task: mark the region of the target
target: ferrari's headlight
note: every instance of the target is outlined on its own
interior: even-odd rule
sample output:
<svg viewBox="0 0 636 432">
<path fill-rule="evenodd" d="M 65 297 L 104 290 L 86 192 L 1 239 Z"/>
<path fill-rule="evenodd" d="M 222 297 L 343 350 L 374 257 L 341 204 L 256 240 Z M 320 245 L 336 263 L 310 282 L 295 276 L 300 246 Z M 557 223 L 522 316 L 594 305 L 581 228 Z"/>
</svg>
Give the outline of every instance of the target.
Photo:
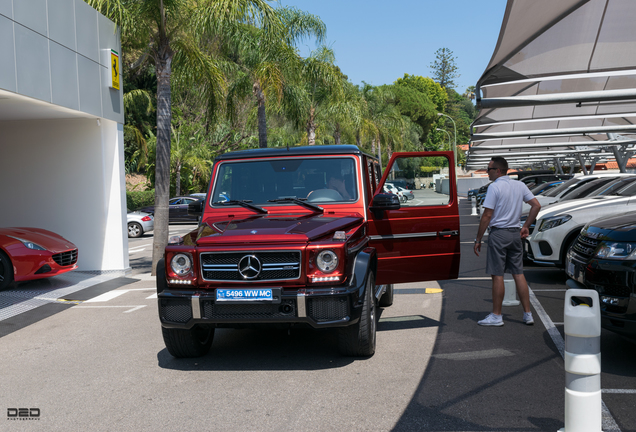
<svg viewBox="0 0 636 432">
<path fill-rule="evenodd" d="M 33 242 L 23 239 L 17 237 L 9 236 L 7 236 L 13 238 L 19 241 L 26 247 L 29 249 L 34 250 L 46 250 L 45 248 Z"/>
<path fill-rule="evenodd" d="M 572 217 L 569 215 L 563 215 L 561 216 L 552 217 L 543 219 L 539 228 L 540 232 L 548 230 L 554 228 L 563 224 L 569 221 Z"/>
<path fill-rule="evenodd" d="M 187 274 L 191 271 L 192 267 L 192 261 L 189 255 L 181 253 L 174 255 L 171 261 L 171 267 L 175 274 L 180 275 L 178 276 L 183 276 Z"/>
<path fill-rule="evenodd" d="M 316 262 L 317 267 L 324 273 L 330 273 L 334 271 L 337 267 L 339 261 L 337 255 L 331 250 L 326 249 L 322 251 L 317 255 Z"/>
<path fill-rule="evenodd" d="M 636 243 L 618 242 L 601 242 L 596 252 L 595 257 L 605 259 L 626 259 L 636 255 Z"/>
</svg>

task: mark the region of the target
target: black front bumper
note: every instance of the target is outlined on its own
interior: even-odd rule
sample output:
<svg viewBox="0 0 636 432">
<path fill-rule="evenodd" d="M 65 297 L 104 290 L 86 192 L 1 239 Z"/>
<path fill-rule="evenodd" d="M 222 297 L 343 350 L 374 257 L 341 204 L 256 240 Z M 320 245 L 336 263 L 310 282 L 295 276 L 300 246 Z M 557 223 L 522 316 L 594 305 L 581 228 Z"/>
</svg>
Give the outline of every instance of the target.
<svg viewBox="0 0 636 432">
<path fill-rule="evenodd" d="M 160 320 L 163 327 L 188 329 L 197 324 L 209 324 L 229 327 L 248 324 L 305 324 L 315 328 L 338 327 L 348 326 L 358 321 L 361 314 L 361 297 L 358 287 L 336 287 L 303 289 L 287 293 L 283 291 L 274 302 L 248 302 L 228 304 L 223 302 L 216 302 L 215 291 L 187 291 L 166 289 L 158 294 L 158 303 Z"/>
<path fill-rule="evenodd" d="M 636 261 L 598 259 L 594 258 L 586 262 L 575 254 L 569 253 L 566 269 L 567 275 L 576 280 L 581 287 L 595 290 L 599 293 L 601 316 L 601 326 L 608 330 L 628 336 L 636 337 L 636 294 L 634 290 L 636 279 Z"/>
</svg>

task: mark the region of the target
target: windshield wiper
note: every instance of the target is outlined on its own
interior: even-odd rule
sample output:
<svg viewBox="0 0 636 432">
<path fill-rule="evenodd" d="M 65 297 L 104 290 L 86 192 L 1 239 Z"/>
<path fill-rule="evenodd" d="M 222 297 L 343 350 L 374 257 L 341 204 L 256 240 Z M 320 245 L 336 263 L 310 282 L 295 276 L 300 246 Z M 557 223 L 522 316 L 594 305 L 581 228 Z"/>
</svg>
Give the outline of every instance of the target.
<svg viewBox="0 0 636 432">
<path fill-rule="evenodd" d="M 316 213 L 324 213 L 324 208 L 308 203 L 301 199 L 293 197 L 286 197 L 272 200 L 268 200 L 268 202 L 280 203 L 281 202 L 292 202 L 296 204 L 300 205 L 311 210 Z"/>
<path fill-rule="evenodd" d="M 221 206 L 230 205 L 238 205 L 249 209 L 262 214 L 268 214 L 267 210 L 255 205 L 251 204 L 252 200 L 228 200 L 230 201 L 214 202 L 211 204 L 216 205 L 223 205 Z"/>
</svg>

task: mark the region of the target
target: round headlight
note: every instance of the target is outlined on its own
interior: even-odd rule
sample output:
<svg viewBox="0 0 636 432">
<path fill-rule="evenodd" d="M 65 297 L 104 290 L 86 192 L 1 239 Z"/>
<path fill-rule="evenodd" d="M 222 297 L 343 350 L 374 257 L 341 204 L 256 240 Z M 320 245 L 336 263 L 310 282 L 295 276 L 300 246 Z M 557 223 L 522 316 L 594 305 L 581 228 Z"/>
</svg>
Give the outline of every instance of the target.
<svg viewBox="0 0 636 432">
<path fill-rule="evenodd" d="M 333 272 L 337 268 L 338 264 L 338 258 L 336 254 L 331 250 L 324 250 L 319 253 L 316 260 L 317 267 L 324 273 L 328 273 Z"/>
<path fill-rule="evenodd" d="M 171 267 L 174 272 L 175 273 L 180 276 L 186 275 L 190 272 L 192 267 L 192 263 L 190 257 L 185 254 L 181 253 L 174 256 L 171 261 Z"/>
</svg>

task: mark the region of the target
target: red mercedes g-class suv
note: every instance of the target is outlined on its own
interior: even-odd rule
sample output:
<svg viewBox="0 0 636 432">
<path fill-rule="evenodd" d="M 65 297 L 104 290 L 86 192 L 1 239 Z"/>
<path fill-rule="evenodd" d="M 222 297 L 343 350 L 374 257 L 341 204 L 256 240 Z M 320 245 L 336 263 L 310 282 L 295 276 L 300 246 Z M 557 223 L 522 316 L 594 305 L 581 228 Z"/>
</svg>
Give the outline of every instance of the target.
<svg viewBox="0 0 636 432">
<path fill-rule="evenodd" d="M 458 205 L 452 152 L 428 152 L 394 153 L 383 175 L 378 160 L 352 145 L 257 149 L 223 154 L 215 160 L 207 198 L 190 207 L 190 213 L 202 215 L 198 228 L 180 238 L 172 238 L 157 268 L 157 285 L 159 312 L 164 340 L 168 350 L 174 357 L 198 357 L 209 352 L 216 328 L 269 324 L 339 329 L 339 349 L 343 355 L 369 356 L 375 353 L 377 308 L 393 304 L 393 284 L 457 278 L 460 258 Z M 423 167 L 437 167 L 448 175 L 446 179 L 437 181 L 437 188 L 414 190 L 415 198 L 401 204 L 396 194 L 382 193 L 384 182 L 399 178 L 416 179 Z"/>
</svg>

